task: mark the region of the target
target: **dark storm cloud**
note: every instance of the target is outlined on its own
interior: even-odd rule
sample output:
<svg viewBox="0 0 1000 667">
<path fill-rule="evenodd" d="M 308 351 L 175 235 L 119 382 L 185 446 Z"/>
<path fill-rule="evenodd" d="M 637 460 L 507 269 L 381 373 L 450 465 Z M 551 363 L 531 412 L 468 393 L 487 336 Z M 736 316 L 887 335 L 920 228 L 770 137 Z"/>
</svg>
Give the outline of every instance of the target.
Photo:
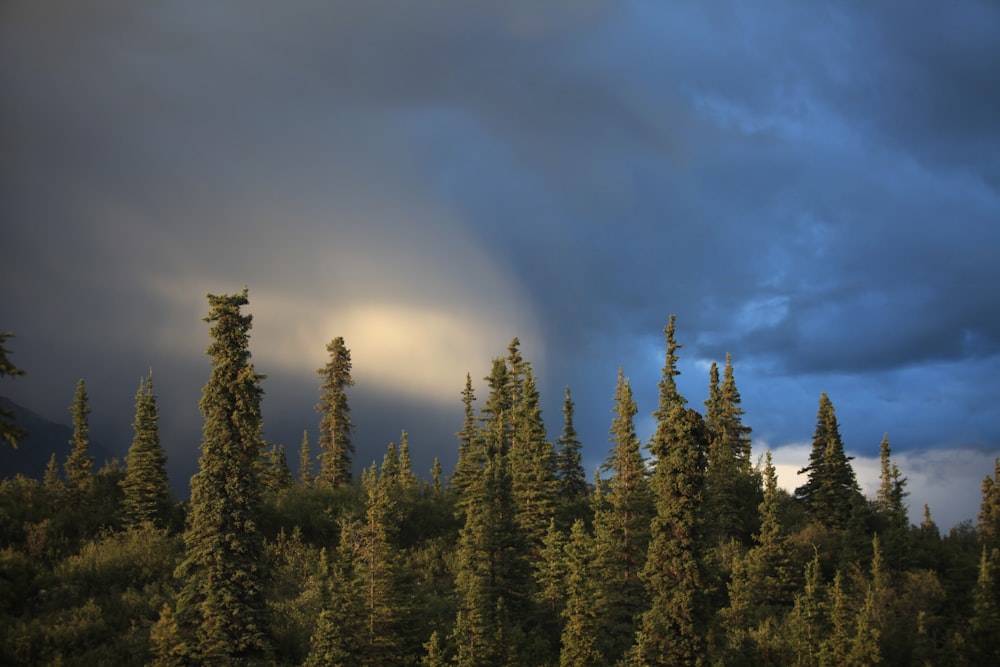
<svg viewBox="0 0 1000 667">
<path fill-rule="evenodd" d="M 192 461 L 198 391 L 204 380 L 204 293 L 250 288 L 255 361 L 269 377 L 264 405 L 269 438 L 292 448 L 314 423 L 315 375 L 326 340 L 347 333 L 355 355 L 361 464 L 407 427 L 449 465 L 465 371 L 478 382 L 515 334 L 540 372 L 550 433 L 558 432 L 562 386 L 572 385 L 591 466 L 604 456 L 616 368 L 631 376 L 647 431 L 662 359 L 662 326 L 676 312 L 683 350 L 681 387 L 695 408 L 704 400 L 708 361 L 732 351 L 750 422 L 762 445 L 808 441 L 820 391 L 830 391 L 853 446 L 875 452 L 883 431 L 899 432 L 897 449 L 1000 444 L 992 409 L 976 397 L 992 394 L 999 356 L 1000 83 L 992 70 L 1000 59 L 1000 11 L 991 3 L 760 3 L 550 2 L 439 2 L 168 3 L 6 3 L 0 11 L 0 212 L 4 227 L 2 327 L 16 330 L 18 361 L 32 373 L 7 392 L 52 415 L 68 404 L 76 377 L 86 376 L 112 438 L 127 441 L 130 403 L 138 377 L 155 366 L 171 442 Z"/>
</svg>

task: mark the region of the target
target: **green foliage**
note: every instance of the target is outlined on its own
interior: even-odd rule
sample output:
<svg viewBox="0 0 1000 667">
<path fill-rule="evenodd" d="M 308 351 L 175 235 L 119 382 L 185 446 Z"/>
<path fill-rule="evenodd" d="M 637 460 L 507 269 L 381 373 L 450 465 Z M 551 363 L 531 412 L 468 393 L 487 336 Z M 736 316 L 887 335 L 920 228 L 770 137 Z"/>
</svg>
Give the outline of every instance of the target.
<svg viewBox="0 0 1000 667">
<path fill-rule="evenodd" d="M 147 522 L 162 526 L 166 525 L 169 515 L 171 502 L 166 469 L 167 458 L 160 444 L 158 428 L 158 411 L 152 383 L 152 371 L 141 383 L 136 396 L 135 418 L 133 425 L 134 436 L 126 459 L 127 471 L 121 483 L 125 520 L 130 525 L 137 526 Z"/>
<path fill-rule="evenodd" d="M 183 584 L 176 606 L 176 619 L 186 639 L 187 655 L 205 663 L 262 658 L 268 651 L 267 629 L 268 625 L 261 570 L 263 562 L 263 538 L 259 528 L 262 500 L 261 468 L 262 437 L 260 376 L 251 365 L 248 345 L 252 316 L 241 314 L 241 307 L 248 303 L 246 288 L 239 295 L 208 295 L 212 342 L 207 351 L 212 363 L 212 373 L 204 389 L 200 407 L 205 420 L 198 473 L 192 478 L 190 511 L 185 538 L 185 557 L 176 574 Z"/>
<path fill-rule="evenodd" d="M 14 414 L 0 405 L 0 438 L 8 442 L 12 447 L 16 448 L 19 440 L 25 436 L 26 432 L 14 423 Z M 9 359 L 10 351 L 4 346 L 7 339 L 13 337 L 13 333 L 6 331 L 0 331 L 0 378 L 6 376 L 15 377 L 25 375 L 25 371 L 16 367 Z"/>
<path fill-rule="evenodd" d="M 634 425 L 637 409 L 628 380 L 619 368 L 615 397 L 614 417 L 610 431 L 613 446 L 604 468 L 612 473 L 595 499 L 594 524 L 596 569 L 602 573 L 597 599 L 597 610 L 602 621 L 599 642 L 602 653 L 609 662 L 614 663 L 627 651 L 635 635 L 638 615 L 645 611 L 648 601 L 648 593 L 641 578 L 650 537 L 650 524 L 653 514 L 653 498 L 649 487 L 645 462 L 642 457 Z"/>
<path fill-rule="evenodd" d="M 64 465 L 67 480 L 71 488 L 79 494 L 84 493 L 89 485 L 93 472 L 94 458 L 88 455 L 89 441 L 89 419 L 90 409 L 88 403 L 88 396 L 84 380 L 80 379 L 77 384 L 73 402 L 68 409 L 71 413 L 73 425 L 73 435 L 69 442 L 71 450 Z"/>
<path fill-rule="evenodd" d="M 562 411 L 564 418 L 564 426 L 558 441 L 558 449 L 556 453 L 558 516 L 561 526 L 569 527 L 578 519 L 589 519 L 587 475 L 582 465 L 582 444 L 579 440 L 574 423 L 575 405 L 571 397 L 570 387 L 566 386 Z"/>
<path fill-rule="evenodd" d="M 317 374 L 322 380 L 320 398 L 316 408 L 321 417 L 319 427 L 320 469 L 316 481 L 335 488 L 352 480 L 352 459 L 355 449 L 352 439 L 354 427 L 350 417 L 350 409 L 346 389 L 355 384 L 351 374 L 352 366 L 350 351 L 346 346 L 343 337 L 336 337 L 325 347 L 331 358 L 324 367 L 317 370 Z"/>
<path fill-rule="evenodd" d="M 799 475 L 807 472 L 808 478 L 805 484 L 796 489 L 795 495 L 805 503 L 812 518 L 823 525 L 836 529 L 845 528 L 851 516 L 855 501 L 860 492 L 849 457 L 845 455 L 833 404 L 824 392 L 820 401 L 809 464 L 799 471 Z"/>
</svg>

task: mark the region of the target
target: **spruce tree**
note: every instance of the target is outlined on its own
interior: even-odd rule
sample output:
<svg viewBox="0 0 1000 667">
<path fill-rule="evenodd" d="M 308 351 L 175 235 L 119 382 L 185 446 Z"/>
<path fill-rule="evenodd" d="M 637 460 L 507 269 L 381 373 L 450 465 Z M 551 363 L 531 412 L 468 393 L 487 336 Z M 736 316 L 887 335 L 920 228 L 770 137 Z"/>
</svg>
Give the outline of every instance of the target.
<svg viewBox="0 0 1000 667">
<path fill-rule="evenodd" d="M 648 448 L 655 459 L 655 467 L 650 484 L 655 501 L 656 513 L 651 522 L 651 538 L 642 578 L 651 597 L 651 606 L 643 615 L 636 643 L 636 655 L 641 665 L 695 665 L 704 662 L 705 645 L 704 640 L 707 617 L 704 600 L 704 577 L 701 570 L 702 524 L 702 502 L 705 470 L 704 453 L 707 445 L 708 433 L 701 415 L 684 407 L 686 402 L 677 389 L 673 379 L 678 373 L 676 352 L 679 347 L 674 340 L 674 317 L 666 329 L 667 353 L 661 382 L 660 407 L 657 411 L 657 429 Z"/>
<path fill-rule="evenodd" d="M 602 622 L 599 645 L 608 663 L 613 664 L 626 653 L 634 638 L 638 616 L 646 609 L 648 598 L 644 583 L 641 578 L 650 537 L 650 522 L 653 515 L 653 502 L 646 470 L 634 424 L 637 409 L 628 380 L 619 368 L 615 397 L 614 418 L 610 429 L 612 449 L 604 467 L 612 475 L 601 485 L 607 487 L 595 497 L 594 528 L 597 572 L 602 573 L 598 594 L 598 615 Z"/>
<path fill-rule="evenodd" d="M 458 457 L 454 471 L 449 481 L 449 488 L 457 498 L 460 508 L 463 504 L 468 488 L 479 474 L 483 465 L 483 455 L 473 406 L 476 399 L 470 374 L 467 373 L 465 387 L 461 393 L 464 412 L 463 429 L 456 434 L 459 440 Z"/>
<path fill-rule="evenodd" d="M 887 559 L 894 569 L 901 570 L 908 555 L 908 544 L 909 530 L 908 509 L 904 501 L 905 497 L 909 495 L 905 490 L 907 479 L 901 475 L 898 467 L 891 459 L 891 449 L 887 433 L 880 444 L 880 486 L 876 493 L 875 508 L 882 529 Z"/>
<path fill-rule="evenodd" d="M 300 447 L 299 468 L 299 475 L 300 483 L 305 487 L 313 486 L 314 478 L 314 470 L 312 454 L 310 450 L 308 432 L 307 430 L 303 430 L 303 434 Z"/>
<path fill-rule="evenodd" d="M 992 477 L 986 475 L 981 487 L 982 495 L 980 509 L 977 519 L 977 530 L 980 540 L 990 547 L 1000 547 L 1000 457 L 994 460 L 994 471 Z"/>
<path fill-rule="evenodd" d="M 400 472 L 399 473 L 399 484 L 403 490 L 411 490 L 417 488 L 418 479 L 412 469 L 412 459 L 410 450 L 408 433 L 403 429 L 400 436 L 399 461 Z"/>
<path fill-rule="evenodd" d="M 336 337 L 325 347 L 331 358 L 324 367 L 317 370 L 317 375 L 322 379 L 320 400 L 316 407 L 321 417 L 319 428 L 320 468 L 316 482 L 334 488 L 351 482 L 352 459 L 355 449 L 352 440 L 353 428 L 346 389 L 354 384 L 351 373 L 352 367 L 351 356 L 343 337 Z"/>
<path fill-rule="evenodd" d="M 200 664 L 225 664 L 265 658 L 268 652 L 266 630 L 268 623 L 262 583 L 264 544 L 259 528 L 263 492 L 259 478 L 262 449 L 261 391 L 260 382 L 263 377 L 253 369 L 248 345 L 252 316 L 241 314 L 241 307 L 248 304 L 247 288 L 235 295 L 208 295 L 212 342 L 207 351 L 213 368 L 199 404 L 204 420 L 199 471 L 191 480 L 191 497 L 185 541 L 185 557 L 176 574 L 182 583 L 176 610 L 177 623 L 184 633 L 188 660 Z"/>
<path fill-rule="evenodd" d="M 25 436 L 26 432 L 15 424 L 13 413 L 0 405 L 0 438 L 7 441 L 12 447 L 16 448 L 19 440 Z M 10 332 L 0 332 L 0 377 L 8 376 L 15 377 L 25 375 L 25 371 L 16 367 L 9 359 L 10 350 L 5 348 L 5 341 L 14 335 Z"/>
<path fill-rule="evenodd" d="M 517 518 L 527 539 L 533 562 L 537 562 L 549 524 L 555 516 L 557 500 L 557 486 L 555 454 L 551 443 L 547 441 L 541 412 L 539 395 L 530 366 L 524 361 L 522 386 L 512 410 L 514 421 L 509 457 L 512 477 L 512 486 Z"/>
<path fill-rule="evenodd" d="M 710 397 L 706 404 L 706 421 L 709 437 L 707 460 L 705 497 L 706 533 L 712 542 L 724 542 L 734 538 L 746 543 L 756 526 L 756 509 L 761 500 L 760 480 L 752 465 L 751 456 L 750 428 L 744 425 L 740 394 L 736 386 L 731 355 L 727 354 L 722 384 L 718 386 L 718 371 L 715 367 L 710 383 Z"/>
<path fill-rule="evenodd" d="M 558 440 L 557 461 L 557 475 L 558 501 L 560 524 L 565 527 L 571 526 L 577 520 L 587 517 L 587 503 L 588 491 L 586 473 L 582 465 L 582 447 L 574 423 L 575 405 L 571 397 L 570 387 L 566 386 L 562 413 L 564 417 L 564 427 Z"/>
<path fill-rule="evenodd" d="M 457 555 L 456 594 L 459 607 L 451 640 L 455 648 L 455 664 L 461 667 L 496 667 L 521 664 L 518 649 L 524 646 L 524 623 L 530 623 L 535 613 L 531 607 L 533 584 L 528 563 L 526 542 L 514 515 L 513 489 L 506 448 L 507 434 L 503 410 L 493 410 L 496 405 L 504 403 L 504 399 L 496 392 L 506 386 L 500 379 L 506 375 L 502 359 L 491 376 L 494 390 L 486 407 L 489 418 L 480 434 L 483 439 L 484 466 L 466 489 L 465 524 L 460 532 Z"/>
<path fill-rule="evenodd" d="M 64 467 L 68 484 L 79 494 L 85 492 L 89 487 L 93 474 L 94 458 L 88 455 L 89 441 L 89 419 L 90 409 L 88 405 L 88 396 L 84 380 L 80 379 L 77 384 L 73 402 L 69 408 L 72 416 L 73 426 L 73 434 L 69 442 L 71 450 L 67 457 Z"/>
<path fill-rule="evenodd" d="M 998 594 L 997 585 L 994 579 L 995 561 L 1000 556 L 1000 552 L 996 548 L 990 553 L 985 545 L 981 553 L 978 578 L 973 594 L 973 604 L 972 615 L 969 621 L 967 644 L 970 664 L 981 665 L 1000 664 L 1000 609 L 998 609 Z"/>
<path fill-rule="evenodd" d="M 603 573 L 596 570 L 593 565 L 594 553 L 593 541 L 582 520 L 576 520 L 571 528 L 569 539 L 564 548 L 565 556 L 565 605 L 562 611 L 564 622 L 561 638 L 560 667 L 587 667 L 604 664 L 597 642 L 602 620 L 596 613 L 599 581 Z"/>
<path fill-rule="evenodd" d="M 824 526 L 839 530 L 847 527 L 856 498 L 861 494 L 850 462 L 853 458 L 845 455 L 833 404 L 824 392 L 821 396 L 809 464 L 798 473 L 808 473 L 807 482 L 795 490 L 795 495 L 804 502 L 811 518 Z"/>
<path fill-rule="evenodd" d="M 133 424 L 133 439 L 126 458 L 127 472 L 121 483 L 126 524 L 135 527 L 147 522 L 163 527 L 167 520 L 171 501 L 166 466 L 167 458 L 160 443 L 158 424 L 158 408 L 153 390 L 152 371 L 140 382 L 135 401 L 135 416 Z"/>
</svg>

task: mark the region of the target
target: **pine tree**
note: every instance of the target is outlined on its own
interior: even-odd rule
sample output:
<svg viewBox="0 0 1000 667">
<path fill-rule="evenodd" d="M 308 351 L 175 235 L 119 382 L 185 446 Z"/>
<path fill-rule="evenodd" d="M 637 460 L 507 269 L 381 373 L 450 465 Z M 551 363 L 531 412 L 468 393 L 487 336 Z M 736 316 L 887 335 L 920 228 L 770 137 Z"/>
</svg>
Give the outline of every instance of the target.
<svg viewBox="0 0 1000 667">
<path fill-rule="evenodd" d="M 13 413 L 0 405 L 0 439 L 6 440 L 12 447 L 16 448 L 19 440 L 26 436 L 26 432 L 15 424 Z M 5 347 L 5 343 L 8 338 L 13 337 L 12 332 L 0 332 L 0 377 L 8 376 L 16 377 L 25 375 L 25 371 L 16 367 L 9 359 L 10 350 Z"/>
<path fill-rule="evenodd" d="M 967 645 L 970 663 L 975 665 L 1000 664 L 1000 644 L 997 639 L 1000 635 L 1000 609 L 998 609 L 998 592 L 994 578 L 995 561 L 1000 555 L 1000 551 L 994 549 L 990 555 L 985 545 L 981 553 L 978 579 L 973 595 L 973 613 L 969 620 Z"/>
<path fill-rule="evenodd" d="M 599 579 L 602 573 L 596 571 L 593 565 L 594 551 L 593 541 L 582 520 L 576 520 L 571 528 L 569 539 L 564 548 L 566 573 L 565 584 L 565 605 L 562 612 L 565 621 L 561 637 L 560 667 L 587 667 L 604 664 L 597 642 L 601 627 L 601 620 L 596 613 Z"/>
<path fill-rule="evenodd" d="M 465 387 L 461 393 L 464 410 L 464 417 L 463 428 L 457 434 L 459 440 L 458 457 L 455 469 L 449 481 L 449 487 L 457 497 L 459 506 L 463 504 L 467 489 L 478 476 L 484 463 L 480 440 L 473 407 L 475 400 L 475 395 L 471 379 L 471 375 L 467 373 Z"/>
<path fill-rule="evenodd" d="M 636 646 L 641 665 L 695 665 L 704 663 L 707 612 L 704 600 L 704 579 L 700 563 L 702 538 L 701 527 L 701 504 L 704 470 L 703 453 L 707 435 L 702 418 L 696 411 L 675 406 L 667 428 L 659 428 L 650 448 L 657 460 L 651 486 L 656 502 L 656 511 L 651 528 L 652 536 L 643 574 L 651 599 L 651 607 L 643 615 Z"/>
<path fill-rule="evenodd" d="M 274 494 L 291 487 L 293 483 L 293 477 L 287 461 L 284 445 L 276 444 L 268 449 L 261 476 L 261 481 L 264 491 Z"/>
<path fill-rule="evenodd" d="M 539 395 L 530 366 L 524 361 L 522 373 L 522 387 L 517 396 L 517 402 L 513 407 L 514 427 L 509 455 L 516 515 L 528 542 L 532 561 L 537 562 L 549 524 L 555 516 L 557 500 L 557 486 L 555 454 L 551 443 L 546 440 L 546 434 L 542 419 Z"/>
<path fill-rule="evenodd" d="M 400 470 L 399 477 L 399 482 L 402 489 L 407 490 L 416 489 L 418 480 L 412 469 L 412 460 L 410 450 L 408 434 L 404 429 L 400 436 L 399 461 Z"/>
<path fill-rule="evenodd" d="M 857 616 L 854 636 L 851 646 L 848 664 L 860 667 L 867 667 L 882 663 L 879 645 L 880 632 L 877 626 L 875 596 L 871 585 L 867 591 L 864 602 Z"/>
<path fill-rule="evenodd" d="M 135 401 L 135 418 L 133 424 L 134 437 L 126 458 L 127 472 L 121 483 L 125 516 L 127 524 L 135 527 L 147 522 L 162 526 L 166 525 L 171 501 L 166 466 L 167 458 L 160 443 L 158 425 L 158 410 L 153 390 L 152 371 L 140 382 Z"/>
<path fill-rule="evenodd" d="M 820 666 L 836 667 L 851 664 L 848 658 L 852 649 L 852 640 L 853 636 L 852 627 L 853 616 L 848 603 L 847 594 L 844 589 L 842 574 L 838 569 L 828 594 L 828 603 L 830 626 L 830 632 L 823 642 L 820 654 Z"/>
<path fill-rule="evenodd" d="M 793 571 L 791 544 L 780 523 L 780 492 L 769 449 L 765 459 L 764 479 L 765 483 L 764 498 L 759 508 L 761 518 L 759 531 L 754 537 L 754 545 L 734 569 L 729 586 L 729 607 L 721 611 L 730 641 L 730 649 L 744 659 L 751 633 L 772 618 L 780 618 L 791 607 L 797 584 Z"/>
<path fill-rule="evenodd" d="M 607 487 L 595 499 L 594 527 L 597 571 L 602 573 L 598 595 L 598 615 L 602 622 L 599 644 L 608 663 L 612 664 L 625 654 L 634 638 L 638 616 L 647 606 L 648 597 L 641 577 L 650 537 L 650 522 L 653 515 L 653 503 L 644 462 L 634 424 L 637 409 L 628 380 L 619 368 L 615 397 L 614 417 L 610 433 L 613 446 L 604 468 L 613 474 L 601 485 Z"/>
<path fill-rule="evenodd" d="M 353 428 L 346 389 L 354 384 L 351 373 L 352 367 L 351 356 L 343 337 L 336 337 L 326 347 L 331 359 L 323 368 L 317 370 L 317 375 L 322 379 L 320 400 L 316 407 L 321 417 L 319 429 L 320 467 L 316 482 L 333 488 L 350 483 L 352 476 L 352 459 L 355 449 L 352 440 Z"/>
<path fill-rule="evenodd" d="M 582 445 L 578 438 L 574 423 L 575 404 L 572 400 L 570 388 L 566 386 L 562 413 L 564 417 L 563 431 L 558 440 L 557 461 L 558 515 L 562 526 L 569 527 L 578 519 L 587 517 L 587 501 L 588 491 L 586 474 L 582 465 Z"/>
<path fill-rule="evenodd" d="M 401 605 L 396 582 L 397 572 L 396 558 L 389 536 L 395 530 L 394 523 L 395 503 L 389 490 L 397 482 L 383 470 L 381 477 L 373 465 L 362 474 L 362 491 L 367 497 L 364 521 L 350 530 L 354 534 L 343 539 L 352 553 L 348 554 L 361 587 L 365 624 L 364 639 L 359 655 L 355 656 L 356 664 L 377 666 L 397 664 L 399 660 L 398 618 Z"/>
<path fill-rule="evenodd" d="M 875 506 L 877 515 L 882 525 L 887 559 L 895 569 L 902 570 L 908 551 L 908 536 L 909 530 L 908 509 L 904 501 L 905 497 L 909 495 L 905 490 L 907 481 L 891 458 L 891 449 L 887 433 L 880 444 L 880 485 L 876 495 Z"/>
<path fill-rule="evenodd" d="M 199 471 L 191 480 L 191 497 L 185 541 L 185 557 L 176 574 L 183 583 L 177 602 L 176 617 L 185 637 L 188 659 L 199 663 L 220 664 L 264 658 L 269 650 L 266 635 L 268 622 L 262 587 L 263 539 L 258 528 L 262 502 L 262 490 L 259 477 L 262 449 L 261 376 L 252 367 L 248 345 L 252 316 L 241 314 L 241 307 L 248 303 L 247 288 L 237 295 L 208 295 L 212 342 L 207 351 L 213 367 L 199 404 L 204 418 Z"/>
<path fill-rule="evenodd" d="M 850 461 L 854 458 L 846 456 L 835 414 L 834 405 L 823 392 L 820 402 L 809 465 L 800 470 L 799 474 L 808 473 L 807 482 L 795 490 L 795 495 L 804 501 L 811 517 L 821 524 L 834 529 L 845 529 L 851 516 L 855 498 L 861 494 Z"/>
<path fill-rule="evenodd" d="M 89 439 L 89 419 L 90 409 L 88 405 L 88 396 L 84 380 L 80 379 L 77 384 L 73 402 L 69 409 L 72 415 L 73 427 L 73 435 L 69 442 L 71 450 L 64 465 L 67 482 L 78 493 L 83 493 L 88 489 L 93 475 L 94 458 L 88 455 Z"/>
<path fill-rule="evenodd" d="M 734 538 L 747 542 L 755 526 L 756 518 L 755 510 L 761 500 L 760 481 L 753 468 L 750 449 L 750 428 L 744 425 L 740 394 L 736 386 L 731 355 L 727 354 L 722 385 L 718 386 L 718 371 L 714 364 L 710 378 L 710 396 L 706 403 L 706 424 L 709 435 L 705 498 L 706 532 L 711 542 L 724 542 Z"/>
<path fill-rule="evenodd" d="M 522 624 L 535 617 L 531 604 L 533 587 L 527 557 L 527 545 L 515 519 L 512 482 L 506 450 L 507 434 L 503 409 L 494 409 L 505 402 L 499 393 L 507 384 L 497 381 L 506 376 L 502 359 L 491 374 L 493 391 L 486 407 L 489 418 L 481 434 L 485 465 L 466 489 L 466 520 L 459 537 L 456 582 L 456 591 L 459 607 L 451 640 L 456 649 L 455 664 L 461 667 L 519 665 L 518 648 L 524 645 Z"/>
<path fill-rule="evenodd" d="M 803 590 L 796 594 L 793 608 L 786 621 L 786 631 L 793 660 L 792 664 L 798 667 L 813 667 L 820 662 L 823 640 L 827 633 L 827 622 L 820 578 L 820 567 L 818 549 L 805 569 L 805 584 Z"/>
<path fill-rule="evenodd" d="M 62 487 L 62 480 L 56 454 L 53 452 L 51 455 L 43 475 L 43 486 L 48 489 L 52 490 L 56 490 Z"/>
<path fill-rule="evenodd" d="M 431 491 L 435 497 L 440 497 L 443 492 L 442 476 L 443 470 L 439 458 L 435 457 L 433 461 L 431 472 Z"/>
<path fill-rule="evenodd" d="M 992 477 L 986 476 L 982 484 L 982 497 L 980 509 L 977 519 L 977 531 L 981 541 L 991 547 L 1000 546 L 1000 458 L 996 458 L 994 464 L 994 472 Z"/>
<path fill-rule="evenodd" d="M 299 474 L 300 483 L 305 487 L 312 486 L 314 481 L 313 460 L 309 445 L 308 430 L 303 430 L 303 434 L 300 447 Z"/>
</svg>

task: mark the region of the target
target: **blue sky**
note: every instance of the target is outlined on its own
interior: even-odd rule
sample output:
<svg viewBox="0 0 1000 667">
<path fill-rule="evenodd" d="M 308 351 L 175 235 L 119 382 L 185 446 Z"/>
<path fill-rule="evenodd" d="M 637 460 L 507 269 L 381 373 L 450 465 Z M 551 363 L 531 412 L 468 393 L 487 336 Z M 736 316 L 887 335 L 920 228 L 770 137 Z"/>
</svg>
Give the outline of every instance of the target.
<svg viewBox="0 0 1000 667">
<path fill-rule="evenodd" d="M 821 391 L 829 393 L 860 472 L 886 432 L 908 477 L 915 516 L 927 501 L 944 527 L 975 515 L 979 484 L 1000 452 L 1000 421 L 996 403 L 1000 358 L 1000 8 L 987 1 L 861 3 L 457 2 L 219 2 L 127 3 L 7 2 L 0 11 L 0 214 L 4 232 L 0 328 L 14 331 L 14 360 L 29 372 L 0 391 L 45 416 L 63 419 L 78 377 L 89 382 L 95 435 L 113 448 L 126 449 L 137 381 L 152 365 L 172 474 L 180 487 L 194 470 L 200 429 L 197 401 L 208 372 L 205 294 L 250 289 L 255 364 L 264 373 L 266 437 L 295 450 L 305 428 L 315 437 L 317 380 L 327 341 L 341 334 L 354 354 L 358 465 L 364 465 L 407 429 L 418 467 L 453 460 L 466 371 L 479 381 L 515 335 L 540 377 L 547 427 L 557 437 L 563 386 L 571 386 L 590 469 L 606 455 L 616 369 L 629 375 L 639 405 L 641 433 L 651 433 L 667 316 L 677 314 L 683 393 L 699 409 L 707 393 L 708 364 L 731 353 L 757 452 L 771 446 L 789 470 L 804 464 Z"/>
</svg>

